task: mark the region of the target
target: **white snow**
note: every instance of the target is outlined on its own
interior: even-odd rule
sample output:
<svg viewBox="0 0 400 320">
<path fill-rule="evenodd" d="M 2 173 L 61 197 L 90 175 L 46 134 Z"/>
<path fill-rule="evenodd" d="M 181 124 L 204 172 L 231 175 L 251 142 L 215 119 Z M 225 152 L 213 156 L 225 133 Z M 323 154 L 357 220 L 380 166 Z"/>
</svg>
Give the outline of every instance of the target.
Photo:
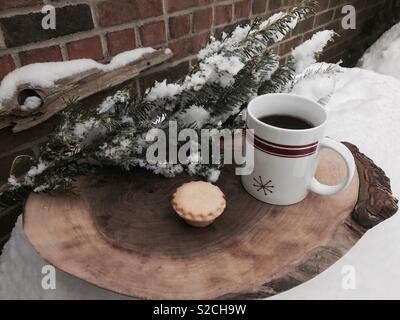
<svg viewBox="0 0 400 320">
<path fill-rule="evenodd" d="M 328 103 L 330 98 L 335 90 L 337 79 L 334 73 L 341 72 L 341 66 L 332 64 L 322 63 L 316 63 L 307 68 L 302 74 L 297 75 L 295 80 L 294 85 L 291 91 L 294 94 L 305 96 L 320 103 L 324 105 Z"/>
<path fill-rule="evenodd" d="M 193 124 L 194 123 L 196 123 L 197 127 L 197 128 L 201 128 L 209 121 L 210 117 L 210 113 L 202 107 L 200 106 L 192 105 L 190 108 L 183 113 L 178 115 L 178 120 L 182 121 L 185 125 L 189 126 Z"/>
<path fill-rule="evenodd" d="M 287 14 L 287 13 L 282 11 L 274 14 L 266 20 L 261 23 L 260 28 L 262 29 L 267 27 L 276 22 L 280 19 L 286 16 Z"/>
<path fill-rule="evenodd" d="M 214 169 L 210 169 L 209 175 L 208 177 L 208 181 L 212 183 L 216 183 L 219 179 L 221 172 L 220 170 Z"/>
<path fill-rule="evenodd" d="M 129 103 L 130 99 L 130 95 L 128 90 L 119 90 L 112 96 L 108 96 L 99 106 L 97 110 L 99 114 L 107 113 L 111 113 L 115 112 L 115 108 L 116 104 L 125 104 Z"/>
<path fill-rule="evenodd" d="M 74 129 L 74 134 L 77 139 L 83 139 L 91 130 L 97 126 L 97 122 L 94 119 L 90 119 L 86 121 L 81 123 L 77 123 Z"/>
<path fill-rule="evenodd" d="M 156 83 L 154 87 L 146 92 L 147 95 L 146 100 L 153 101 L 160 99 L 169 100 L 173 99 L 184 90 L 200 90 L 207 84 L 214 83 L 226 88 L 233 83 L 235 77 L 246 64 L 242 57 L 238 56 L 238 53 L 243 47 L 249 45 L 244 40 L 249 33 L 256 34 L 262 29 L 267 27 L 288 13 L 280 12 L 275 14 L 252 31 L 249 25 L 243 26 L 239 26 L 228 36 L 224 32 L 221 41 L 212 36 L 207 46 L 199 52 L 197 57 L 199 62 L 198 70 L 186 77 L 181 85 L 173 84 L 169 84 L 165 81 L 160 83 Z M 282 39 L 297 25 L 298 19 L 293 18 L 289 24 L 288 30 L 280 30 L 270 35 L 276 42 Z M 263 41 L 254 41 L 253 46 L 260 50 L 265 50 Z M 260 40 L 261 35 L 257 35 Z M 221 52 L 228 53 L 223 55 Z"/>
<path fill-rule="evenodd" d="M 25 99 L 24 104 L 20 106 L 20 109 L 23 111 L 32 111 L 38 108 L 42 105 L 42 100 L 40 97 L 34 96 L 30 96 Z"/>
<path fill-rule="evenodd" d="M 320 54 L 326 46 L 332 39 L 335 34 L 335 32 L 331 30 L 326 30 L 315 33 L 311 39 L 306 41 L 297 47 L 293 50 L 292 55 L 295 61 L 295 65 L 296 73 L 300 73 L 304 71 L 308 67 L 312 64 L 316 62 L 316 55 Z"/>
<path fill-rule="evenodd" d="M 167 80 L 165 80 L 161 82 L 156 82 L 156 83 L 151 89 L 147 89 L 146 94 L 146 99 L 149 101 L 155 101 L 159 99 L 166 99 L 171 98 L 178 94 L 183 90 L 182 86 L 179 85 L 174 83 L 169 84 L 168 85 Z"/>
<path fill-rule="evenodd" d="M 193 88 L 197 90 L 201 89 L 206 83 L 219 83 L 223 87 L 227 87 L 231 85 L 234 81 L 234 76 L 244 67 L 244 63 L 242 63 L 238 57 L 226 57 L 220 54 L 218 54 L 205 58 L 199 65 L 199 71 L 189 76 L 185 79 L 184 88 L 190 89 Z"/>
<path fill-rule="evenodd" d="M 148 47 L 146 48 L 139 48 L 129 51 L 123 52 L 117 55 L 111 60 L 109 64 L 105 65 L 99 64 L 99 69 L 102 70 L 107 71 L 111 71 L 122 67 L 134 61 L 138 60 L 144 56 L 146 54 L 152 53 L 156 50 L 155 49 Z M 166 53 L 168 53 L 168 49 L 165 49 Z"/>
<path fill-rule="evenodd" d="M 335 77 L 331 77 L 330 75 L 318 75 L 319 81 L 316 82 L 314 78 L 308 78 L 303 80 L 299 83 L 294 86 L 292 93 L 299 95 L 305 96 L 315 101 L 320 102 L 331 95 L 334 92 L 336 80 Z"/>
<path fill-rule="evenodd" d="M 12 175 L 8 178 L 8 182 L 12 190 L 14 190 L 20 187 L 21 185 L 21 184 L 18 180 L 14 175 Z"/>
<path fill-rule="evenodd" d="M 33 190 L 33 192 L 38 193 L 44 192 L 45 191 L 49 189 L 51 187 L 47 184 L 42 184 L 44 185 L 41 185 L 37 187 Z"/>
<path fill-rule="evenodd" d="M 30 177 L 34 177 L 41 174 L 42 173 L 48 168 L 48 166 L 45 162 L 41 162 L 36 165 L 38 166 L 33 167 L 28 171 L 27 176 Z"/>
<path fill-rule="evenodd" d="M 267 27 L 273 24 L 279 20 L 280 19 L 286 16 L 288 14 L 285 12 L 278 12 L 269 17 L 268 19 L 261 23 L 260 28 L 262 29 Z M 285 37 L 287 33 L 283 32 L 279 32 L 274 35 L 274 41 L 276 42 L 280 41 Z M 296 27 L 298 22 L 299 22 L 298 18 L 293 18 L 289 24 L 288 26 L 290 30 L 292 30 Z"/>
<path fill-rule="evenodd" d="M 359 66 L 364 69 L 373 70 L 379 73 L 389 75 L 400 79 L 400 23 L 392 27 L 389 31 L 388 31 L 373 45 L 367 51 L 364 55 L 359 62 Z"/>
<path fill-rule="evenodd" d="M 38 63 L 27 65 L 15 70 L 7 75 L 2 81 L 0 87 L 0 110 L 1 108 L 1 102 L 11 98 L 17 89 L 18 86 L 24 84 L 29 84 L 33 87 L 37 86 L 38 87 L 49 88 L 55 86 L 56 82 L 60 79 L 93 69 L 96 69 L 107 72 L 124 66 L 140 58 L 147 53 L 151 53 L 155 51 L 153 48 L 140 48 L 125 52 L 124 52 L 114 57 L 109 64 L 105 65 L 90 59 L 82 59 L 60 62 L 56 62 Z"/>
</svg>

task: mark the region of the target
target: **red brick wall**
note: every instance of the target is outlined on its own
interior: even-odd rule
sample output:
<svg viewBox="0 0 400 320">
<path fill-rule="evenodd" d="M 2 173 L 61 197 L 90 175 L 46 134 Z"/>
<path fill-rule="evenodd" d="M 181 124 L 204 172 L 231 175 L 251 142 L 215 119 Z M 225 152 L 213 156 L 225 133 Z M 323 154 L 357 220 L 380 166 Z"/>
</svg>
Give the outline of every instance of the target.
<svg viewBox="0 0 400 320">
<path fill-rule="evenodd" d="M 266 17 L 277 11 L 284 10 L 302 1 L 296 0 L 0 0 L 0 79 L 16 68 L 30 63 L 48 61 L 58 61 L 81 58 L 90 58 L 105 62 L 118 53 L 141 46 L 170 47 L 176 54 L 171 62 L 143 75 L 131 85 L 140 94 L 156 80 L 168 79 L 173 80 L 185 74 L 195 62 L 196 53 L 205 45 L 210 35 L 220 36 L 223 31 L 230 31 L 238 24 L 247 23 L 259 15 Z M 275 49 L 283 56 L 287 56 L 293 47 L 308 39 L 316 31 L 323 29 L 334 29 L 342 36 L 325 51 L 324 59 L 331 61 L 345 60 L 346 64 L 352 64 L 360 55 L 363 50 L 376 39 L 383 30 L 373 25 L 377 18 L 391 12 L 399 0 L 320 0 L 320 7 L 317 14 L 301 23 L 291 35 Z M 52 131 L 57 123 L 55 118 L 42 125 L 26 132 L 12 134 L 9 129 L 0 130 L 0 181 L 6 180 L 11 162 L 17 154 L 37 153 L 37 145 L 44 140 L 47 134 Z M 341 7 L 346 4 L 354 4 L 357 10 L 357 30 L 344 31 L 341 27 Z M 57 30 L 42 30 L 41 21 L 44 16 L 40 11 L 44 4 L 53 4 L 56 8 Z M 10 220 L 14 215 L 0 216 L 0 245 L 8 236 Z"/>
</svg>

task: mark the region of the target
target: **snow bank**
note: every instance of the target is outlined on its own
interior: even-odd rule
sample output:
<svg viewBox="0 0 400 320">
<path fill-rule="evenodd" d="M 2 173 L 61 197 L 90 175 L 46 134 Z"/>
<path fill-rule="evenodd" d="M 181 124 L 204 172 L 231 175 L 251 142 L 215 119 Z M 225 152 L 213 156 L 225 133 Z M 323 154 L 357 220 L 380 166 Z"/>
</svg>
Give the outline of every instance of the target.
<svg viewBox="0 0 400 320">
<path fill-rule="evenodd" d="M 354 68 L 352 69 L 342 69 L 342 73 L 336 74 L 336 87 L 329 103 L 326 107 L 329 117 L 327 135 L 340 141 L 349 141 L 356 145 L 379 166 L 383 169 L 391 180 L 392 190 L 396 196 L 400 197 L 400 168 L 398 164 L 400 157 L 400 146 L 398 142 L 400 135 L 400 104 L 400 81 L 392 77 L 378 74 L 368 70 Z M 398 214 L 368 232 L 353 249 L 333 266 L 314 279 L 290 291 L 277 296 L 274 299 L 398 299 L 400 295 L 398 288 L 400 284 L 399 270 L 400 262 L 400 214 Z M 354 268 L 356 277 L 356 286 L 353 291 L 343 289 L 342 284 L 345 278 L 344 266 Z"/>
<path fill-rule="evenodd" d="M 90 59 L 82 59 L 60 62 L 37 63 L 28 65 L 15 70 L 6 76 L 1 83 L 0 88 L 0 110 L 1 108 L 1 102 L 12 97 L 18 86 L 27 83 L 31 84 L 33 87 L 37 86 L 47 88 L 53 87 L 57 81 L 63 78 L 72 76 L 78 73 L 84 72 L 93 69 L 101 70 L 107 72 L 124 66 L 140 58 L 147 53 L 151 53 L 155 51 L 153 48 L 141 48 L 125 52 L 124 52 L 114 57 L 109 64 L 105 65 L 102 64 Z M 35 103 L 30 101 L 27 107 L 27 109 L 31 108 Z"/>
<path fill-rule="evenodd" d="M 359 62 L 359 66 L 364 69 L 371 70 L 375 71 L 379 73 L 392 76 L 396 78 L 400 79 L 400 23 L 394 26 L 381 37 L 375 44 L 370 47 L 364 55 Z"/>
</svg>

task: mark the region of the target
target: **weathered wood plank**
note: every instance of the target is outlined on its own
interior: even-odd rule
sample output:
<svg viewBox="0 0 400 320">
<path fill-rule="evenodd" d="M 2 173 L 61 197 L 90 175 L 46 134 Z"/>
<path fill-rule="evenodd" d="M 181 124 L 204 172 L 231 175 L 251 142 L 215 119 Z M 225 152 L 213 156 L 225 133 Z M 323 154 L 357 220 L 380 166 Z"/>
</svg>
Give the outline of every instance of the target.
<svg viewBox="0 0 400 320">
<path fill-rule="evenodd" d="M 165 50 L 160 49 L 152 53 L 145 54 L 142 58 L 114 70 L 107 72 L 95 69 L 90 70 L 57 81 L 55 86 L 51 88 L 34 87 L 29 84 L 21 84 L 18 88 L 17 92 L 8 100 L 2 102 L 2 108 L 0 111 L 0 129 L 6 127 L 13 126 L 13 132 L 19 132 L 33 127 L 45 121 L 66 107 L 65 101 L 71 98 L 77 99 L 79 101 L 99 92 L 106 90 L 136 77 L 143 71 L 160 64 L 170 59 L 173 54 Z M 42 104 L 39 108 L 32 111 L 24 111 L 20 109 L 21 99 L 21 93 L 28 91 L 42 99 Z"/>
</svg>

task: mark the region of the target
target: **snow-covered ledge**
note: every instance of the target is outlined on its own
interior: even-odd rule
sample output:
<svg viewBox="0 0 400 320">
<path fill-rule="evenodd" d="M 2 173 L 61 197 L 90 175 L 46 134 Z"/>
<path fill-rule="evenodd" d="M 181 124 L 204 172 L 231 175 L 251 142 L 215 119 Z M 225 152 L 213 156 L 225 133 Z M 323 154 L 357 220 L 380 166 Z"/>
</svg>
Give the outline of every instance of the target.
<svg viewBox="0 0 400 320">
<path fill-rule="evenodd" d="M 38 63 L 25 66 L 10 73 L 2 81 L 0 87 L 0 129 L 9 126 L 14 126 L 13 131 L 16 132 L 28 129 L 45 121 L 61 110 L 65 108 L 65 99 L 72 98 L 81 100 L 94 94 L 122 83 L 137 76 L 143 71 L 166 61 L 172 57 L 172 52 L 168 49 L 139 48 L 134 50 L 124 52 L 114 57 L 109 64 L 102 64 L 90 59 L 83 59 L 61 62 Z"/>
</svg>

